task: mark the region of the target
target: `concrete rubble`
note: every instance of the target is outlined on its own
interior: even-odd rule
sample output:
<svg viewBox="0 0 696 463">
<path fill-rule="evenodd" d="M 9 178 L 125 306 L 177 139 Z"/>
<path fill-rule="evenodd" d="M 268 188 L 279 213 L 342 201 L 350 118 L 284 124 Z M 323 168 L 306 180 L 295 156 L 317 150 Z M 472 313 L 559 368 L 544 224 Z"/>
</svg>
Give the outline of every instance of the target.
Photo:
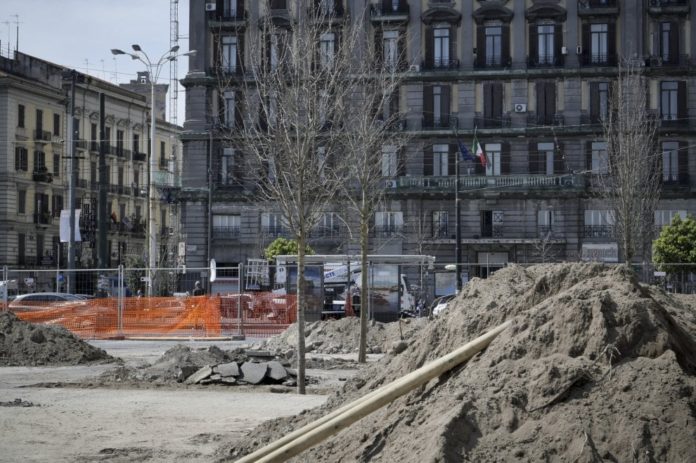
<svg viewBox="0 0 696 463">
<path fill-rule="evenodd" d="M 286 386 L 292 386 L 296 385 L 294 378 L 296 372 L 277 361 L 263 362 L 246 361 L 240 365 L 235 362 L 231 362 L 214 365 L 207 365 L 200 368 L 182 380 L 184 384 L 191 385 L 195 384 L 206 385 L 210 384 L 239 385 L 248 384 L 252 385 L 267 384 L 282 384 Z"/>
</svg>

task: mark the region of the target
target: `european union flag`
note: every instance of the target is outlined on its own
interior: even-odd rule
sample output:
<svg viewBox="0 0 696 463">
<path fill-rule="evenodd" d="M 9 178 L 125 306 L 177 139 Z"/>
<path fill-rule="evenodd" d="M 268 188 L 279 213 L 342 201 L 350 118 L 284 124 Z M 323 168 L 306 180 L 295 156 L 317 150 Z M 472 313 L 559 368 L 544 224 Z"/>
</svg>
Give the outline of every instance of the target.
<svg viewBox="0 0 696 463">
<path fill-rule="evenodd" d="M 473 161 L 477 160 L 475 158 L 469 150 L 465 145 L 465 144 L 460 141 L 459 140 L 458 145 L 460 154 L 462 158 L 462 160 L 466 161 L 468 160 Z"/>
</svg>

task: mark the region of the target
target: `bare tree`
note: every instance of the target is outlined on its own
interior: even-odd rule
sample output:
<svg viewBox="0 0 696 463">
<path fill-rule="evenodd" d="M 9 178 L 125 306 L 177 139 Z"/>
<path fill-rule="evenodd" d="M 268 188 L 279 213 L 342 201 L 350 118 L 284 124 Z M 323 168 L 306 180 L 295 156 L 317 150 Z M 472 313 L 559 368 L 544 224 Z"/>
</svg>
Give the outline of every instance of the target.
<svg viewBox="0 0 696 463">
<path fill-rule="evenodd" d="M 648 111 L 648 83 L 639 64 L 634 61 L 623 61 L 619 67 L 618 77 L 610 102 L 608 113 L 603 121 L 603 130 L 607 148 L 607 174 L 600 176 L 601 196 L 613 209 L 615 233 L 626 262 L 631 262 L 634 257 L 640 254 L 645 256 L 652 240 L 654 212 L 660 197 L 661 183 L 660 155 L 656 149 L 657 120 Z"/>
<path fill-rule="evenodd" d="M 382 43 L 369 44 L 370 40 L 362 40 L 363 47 L 357 50 L 351 71 L 350 98 L 345 120 L 346 125 L 340 136 L 343 155 L 340 170 L 348 178 L 342 185 L 347 209 L 354 213 L 359 223 L 359 237 L 361 258 L 360 319 L 360 336 L 358 362 L 366 362 L 367 329 L 368 267 L 369 235 L 370 222 L 384 196 L 386 180 L 396 181 L 399 169 L 403 161 L 401 153 L 407 140 L 402 113 L 399 108 L 399 86 L 403 79 L 401 71 L 405 63 L 402 49 L 400 54 L 392 53 L 389 57 L 383 54 Z"/>
<path fill-rule="evenodd" d="M 341 132 L 346 125 L 346 102 L 353 89 L 349 75 L 357 37 L 352 26 L 335 20 L 336 11 L 323 8 L 307 11 L 304 1 L 288 2 L 289 21 L 273 21 L 270 14 L 261 17 L 258 28 L 250 28 L 248 56 L 263 58 L 246 63 L 243 79 L 221 79 L 220 93 L 231 95 L 236 106 L 234 117 L 226 110 L 230 127 L 227 141 L 239 149 L 247 161 L 246 175 L 259 174 L 253 180 L 257 186 L 256 197 L 282 214 L 284 224 L 298 244 L 297 311 L 298 343 L 298 393 L 305 394 L 305 341 L 304 330 L 306 297 L 304 271 L 306 245 L 311 232 L 335 197 L 342 183 L 342 172 L 335 166 L 341 144 Z"/>
</svg>

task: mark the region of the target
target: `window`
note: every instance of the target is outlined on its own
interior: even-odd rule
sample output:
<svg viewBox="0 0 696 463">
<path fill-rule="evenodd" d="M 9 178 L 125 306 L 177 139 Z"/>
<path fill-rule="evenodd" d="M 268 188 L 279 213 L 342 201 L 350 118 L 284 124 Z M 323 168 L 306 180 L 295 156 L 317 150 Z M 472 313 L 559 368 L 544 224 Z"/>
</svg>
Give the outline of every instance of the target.
<svg viewBox="0 0 696 463">
<path fill-rule="evenodd" d="M 448 227 L 448 211 L 432 211 L 432 234 L 433 238 L 449 238 Z"/>
<path fill-rule="evenodd" d="M 591 168 L 592 174 L 607 174 L 609 170 L 609 166 L 606 142 L 591 142 Z"/>
<path fill-rule="evenodd" d="M 489 143 L 485 145 L 484 151 L 487 159 L 485 168 L 487 176 L 497 176 L 501 175 L 501 144 L 497 143 L 493 144 Z"/>
<path fill-rule="evenodd" d="M 450 124 L 454 122 L 450 120 L 450 87 L 443 85 L 432 85 L 430 86 L 425 86 L 423 94 L 424 98 L 423 128 L 449 128 Z"/>
<path fill-rule="evenodd" d="M 278 213 L 262 213 L 261 217 L 262 233 L 273 236 L 278 236 L 284 234 L 284 227 L 282 217 L 282 215 Z"/>
<path fill-rule="evenodd" d="M 108 145 L 110 145 L 111 139 L 111 128 L 109 127 L 105 127 L 105 129 L 104 142 Z"/>
<path fill-rule="evenodd" d="M 18 214 L 26 214 L 26 198 L 27 194 L 26 190 L 18 190 L 17 203 L 17 210 Z"/>
<path fill-rule="evenodd" d="M 537 124 L 544 125 L 553 125 L 555 121 L 556 111 L 556 89 L 555 82 L 536 82 L 536 96 Z"/>
<path fill-rule="evenodd" d="M 484 112 L 483 117 L 483 127 L 488 128 L 498 128 L 502 127 L 503 121 L 503 110 L 503 88 L 502 83 L 498 82 L 483 83 L 483 108 Z"/>
<path fill-rule="evenodd" d="M 590 32 L 591 36 L 590 41 L 591 50 L 590 61 L 593 64 L 603 64 L 608 62 L 608 24 L 592 24 L 590 27 Z"/>
<path fill-rule="evenodd" d="M 93 123 L 91 123 L 90 128 L 90 150 L 93 151 L 99 151 L 97 140 L 98 140 L 97 129 L 97 124 Z"/>
<path fill-rule="evenodd" d="M 393 70 L 397 67 L 399 59 L 398 38 L 399 34 L 398 31 L 384 31 L 382 42 L 382 49 L 384 65 L 388 70 Z"/>
<path fill-rule="evenodd" d="M 320 64 L 322 68 L 326 68 L 333 64 L 335 53 L 336 34 L 332 33 L 325 33 L 320 36 Z"/>
<path fill-rule="evenodd" d="M 135 191 L 134 192 L 134 196 L 138 196 L 139 195 L 140 181 L 140 171 L 138 170 L 134 170 L 133 173 L 133 182 L 132 186 Z"/>
<path fill-rule="evenodd" d="M 448 68 L 450 65 L 450 28 L 437 27 L 433 31 L 434 43 L 433 41 L 434 68 Z"/>
<path fill-rule="evenodd" d="M 438 144 L 433 146 L 433 176 L 447 176 L 451 173 L 448 172 L 449 160 L 449 146 L 446 144 Z"/>
<path fill-rule="evenodd" d="M 662 62 L 661 64 L 678 64 L 680 51 L 679 40 L 679 26 L 677 22 L 658 22 L 659 36 L 658 45 L 659 49 L 657 54 Z"/>
<path fill-rule="evenodd" d="M 402 232 L 403 224 L 403 212 L 375 212 L 375 229 L 377 234 L 381 236 L 392 236 Z"/>
<path fill-rule="evenodd" d="M 502 65 L 502 26 L 487 26 L 485 29 L 485 62 L 486 66 L 498 66 Z"/>
<path fill-rule="evenodd" d="M 60 175 L 60 170 L 61 164 L 60 160 L 61 158 L 60 154 L 53 154 L 53 176 L 55 177 L 59 177 Z"/>
<path fill-rule="evenodd" d="M 341 221 L 339 215 L 333 212 L 325 212 L 321 217 L 316 231 L 320 236 L 327 237 L 335 237 L 339 236 L 340 231 L 340 227 Z"/>
<path fill-rule="evenodd" d="M 238 236 L 240 232 L 241 222 L 241 216 L 238 214 L 213 214 L 213 233 L 217 236 L 221 235 L 234 236 Z"/>
<path fill-rule="evenodd" d="M 489 238 L 493 236 L 493 211 L 489 210 L 480 210 L 480 232 L 482 238 Z"/>
<path fill-rule="evenodd" d="M 236 36 L 224 35 L 222 38 L 222 53 L 221 62 L 223 71 L 229 73 L 235 73 L 237 69 L 237 54 L 238 40 Z"/>
<path fill-rule="evenodd" d="M 319 0 L 318 2 L 319 12 L 324 15 L 333 15 L 335 12 L 335 0 Z"/>
<path fill-rule="evenodd" d="M 58 136 L 60 136 L 60 115 L 54 113 L 53 118 L 53 135 Z"/>
<path fill-rule="evenodd" d="M 679 179 L 679 142 L 662 142 L 662 163 L 663 181 L 667 183 L 672 182 L 677 182 Z"/>
<path fill-rule="evenodd" d="M 586 210 L 584 213 L 584 233 L 585 237 L 594 238 L 609 238 L 613 237 L 614 231 L 614 214 L 612 210 Z"/>
<path fill-rule="evenodd" d="M 123 156 L 124 154 L 124 131 L 122 130 L 117 130 L 117 136 L 116 147 L 117 153 L 115 153 L 119 156 Z"/>
<path fill-rule="evenodd" d="M 94 186 L 97 182 L 97 163 L 95 162 L 90 162 L 90 183 Z"/>
<path fill-rule="evenodd" d="M 41 151 L 34 151 L 34 171 L 37 172 L 42 172 L 47 171 L 46 166 L 45 157 L 45 153 Z"/>
<path fill-rule="evenodd" d="M 28 171 L 28 151 L 25 147 L 17 146 L 15 149 L 15 171 Z"/>
<path fill-rule="evenodd" d="M 37 138 L 42 139 L 43 131 L 43 111 L 38 109 L 36 111 L 36 126 Z"/>
<path fill-rule="evenodd" d="M 679 216 L 683 220 L 687 218 L 687 210 L 656 210 L 654 214 L 655 220 L 655 225 L 660 228 L 667 225 L 671 224 L 674 217 Z"/>
<path fill-rule="evenodd" d="M 537 225 L 540 236 L 544 236 L 548 234 L 553 230 L 554 222 L 554 210 L 539 210 L 537 216 Z"/>
<path fill-rule="evenodd" d="M 591 123 L 600 123 L 608 117 L 609 112 L 610 90 L 610 86 L 609 82 L 590 82 L 590 119 Z"/>
<path fill-rule="evenodd" d="M 160 159 L 159 166 L 160 164 L 160 169 L 165 169 L 169 166 L 167 166 L 166 151 L 166 146 L 164 141 L 160 141 Z"/>
<path fill-rule="evenodd" d="M 223 13 L 224 17 L 231 18 L 236 18 L 238 9 L 238 0 L 225 0 L 223 7 Z"/>
<path fill-rule="evenodd" d="M 220 172 L 220 181 L 221 185 L 232 185 L 235 181 L 235 153 L 233 148 L 227 147 L 223 149 L 221 161 Z"/>
<path fill-rule="evenodd" d="M 133 134 L 133 138 L 132 149 L 133 153 L 136 154 L 140 152 L 140 138 L 139 134 Z"/>
<path fill-rule="evenodd" d="M 660 99 L 661 119 L 664 121 L 678 121 L 678 113 L 679 83 L 675 81 L 666 81 L 660 83 Z"/>
<path fill-rule="evenodd" d="M 118 187 L 123 187 L 124 183 L 124 168 L 122 167 L 118 167 L 117 172 L 117 183 Z"/>
<path fill-rule="evenodd" d="M 285 44 L 286 40 L 283 33 L 272 33 L 269 38 L 269 57 L 268 57 L 272 71 L 276 69 L 281 61 L 285 48 Z"/>
<path fill-rule="evenodd" d="M 19 103 L 18 108 L 18 120 L 17 127 L 22 128 L 26 127 L 25 126 L 25 106 Z"/>
<path fill-rule="evenodd" d="M 234 126 L 236 114 L 236 92 L 232 91 L 225 91 L 224 94 L 224 98 L 223 102 L 224 106 L 224 122 L 226 126 L 230 128 Z"/>
<path fill-rule="evenodd" d="M 387 145 L 382 147 L 382 176 L 387 177 L 397 177 L 397 150 L 395 146 L 391 145 Z"/>
<path fill-rule="evenodd" d="M 538 143 L 538 150 L 541 174 L 548 175 L 553 175 L 555 171 L 554 160 L 554 153 L 555 151 L 553 143 Z"/>
<path fill-rule="evenodd" d="M 63 208 L 63 196 L 54 194 L 52 198 L 52 213 L 53 217 L 60 217 L 61 212 Z"/>
<path fill-rule="evenodd" d="M 555 26 L 549 24 L 537 25 L 537 38 L 538 64 L 543 65 L 552 65 L 555 61 Z"/>
</svg>

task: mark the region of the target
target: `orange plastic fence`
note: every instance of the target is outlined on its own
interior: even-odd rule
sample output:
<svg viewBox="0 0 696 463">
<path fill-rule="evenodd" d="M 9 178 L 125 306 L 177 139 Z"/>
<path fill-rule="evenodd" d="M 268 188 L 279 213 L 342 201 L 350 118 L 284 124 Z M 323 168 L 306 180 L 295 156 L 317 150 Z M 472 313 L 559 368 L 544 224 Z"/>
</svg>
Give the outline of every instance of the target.
<svg viewBox="0 0 696 463">
<path fill-rule="evenodd" d="M 243 334 L 248 337 L 262 337 L 280 333 L 296 320 L 296 299 L 294 295 L 280 296 L 270 293 L 246 293 L 242 295 L 182 297 L 131 297 L 123 299 L 123 308 L 119 310 L 118 298 L 104 298 L 64 303 L 35 303 L 31 306 L 25 303 L 20 307 L 8 307 L 21 319 L 35 323 L 62 325 L 78 336 L 91 339 L 102 339 L 118 337 L 217 337 Z"/>
</svg>

